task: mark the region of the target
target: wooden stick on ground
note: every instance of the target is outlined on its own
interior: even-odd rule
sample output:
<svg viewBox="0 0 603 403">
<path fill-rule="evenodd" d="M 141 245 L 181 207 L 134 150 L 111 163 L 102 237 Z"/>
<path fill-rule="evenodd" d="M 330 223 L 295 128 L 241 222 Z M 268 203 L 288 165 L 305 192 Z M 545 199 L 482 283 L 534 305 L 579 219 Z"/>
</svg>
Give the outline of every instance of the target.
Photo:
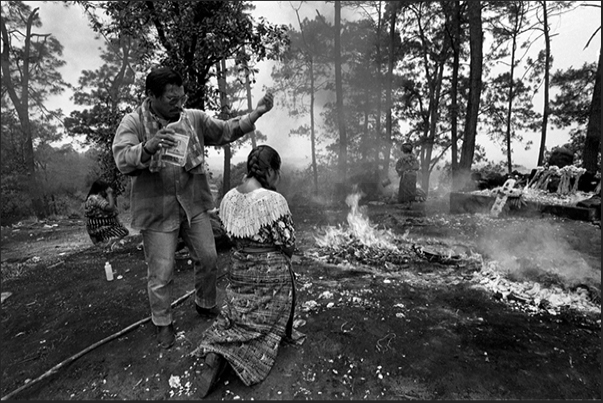
<svg viewBox="0 0 603 403">
<path fill-rule="evenodd" d="M 79 358 L 94 349 L 110 341 L 151 320 L 150 316 L 143 319 L 93 344 L 76 354 L 61 362 L 37 378 L 27 383 L 10 393 L 2 397 L 1 400 L 7 400 L 23 390 L 57 372 L 61 368 Z M 193 289 L 182 296 L 172 303 L 172 307 L 174 307 L 194 293 Z"/>
</svg>

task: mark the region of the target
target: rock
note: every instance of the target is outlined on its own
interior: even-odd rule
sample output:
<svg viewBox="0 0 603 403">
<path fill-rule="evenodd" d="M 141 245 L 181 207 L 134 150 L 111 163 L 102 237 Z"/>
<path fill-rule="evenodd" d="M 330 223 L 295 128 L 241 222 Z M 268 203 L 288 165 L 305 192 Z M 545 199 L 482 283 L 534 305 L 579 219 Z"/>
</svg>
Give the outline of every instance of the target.
<svg viewBox="0 0 603 403">
<path fill-rule="evenodd" d="M 1 294 L 1 298 L 0 303 L 4 302 L 7 298 L 11 296 L 13 294 L 10 292 L 2 292 Z"/>
<path fill-rule="evenodd" d="M 577 203 L 576 206 L 580 207 L 593 208 L 600 209 L 601 207 L 601 196 L 597 194 L 588 199 L 582 200 Z"/>
<path fill-rule="evenodd" d="M 569 165 L 573 165 L 574 156 L 573 152 L 564 146 L 560 146 L 553 149 L 549 158 L 548 161 L 549 166 L 557 166 L 558 168 L 562 168 Z"/>
</svg>

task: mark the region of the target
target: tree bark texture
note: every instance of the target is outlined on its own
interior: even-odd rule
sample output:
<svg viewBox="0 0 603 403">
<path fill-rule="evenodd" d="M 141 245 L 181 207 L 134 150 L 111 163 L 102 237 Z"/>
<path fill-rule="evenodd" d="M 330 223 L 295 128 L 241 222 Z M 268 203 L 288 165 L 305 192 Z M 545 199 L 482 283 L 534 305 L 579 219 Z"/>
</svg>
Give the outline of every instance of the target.
<svg viewBox="0 0 603 403">
<path fill-rule="evenodd" d="M 547 129 L 549 113 L 549 104 L 550 70 L 551 59 L 550 36 L 550 30 L 548 22 L 548 13 L 546 1 L 542 1 L 543 13 L 543 27 L 545 43 L 545 59 L 544 82 L 544 102 L 541 133 L 540 147 L 537 162 L 537 166 L 544 166 L 544 156 L 547 134 Z"/>
<path fill-rule="evenodd" d="M 337 115 L 339 134 L 339 158 L 338 163 L 339 183 L 344 184 L 346 180 L 347 170 L 347 138 L 344 113 L 343 96 L 342 73 L 341 44 L 341 1 L 335 1 L 335 36 L 334 40 L 335 46 L 335 70 L 336 92 Z"/>
<path fill-rule="evenodd" d="M 482 46 L 483 42 L 483 38 L 481 14 L 481 1 L 472 1 L 467 3 L 470 35 L 470 69 L 469 78 L 470 84 L 466 118 L 465 121 L 464 138 L 459 166 L 463 170 L 469 171 L 471 167 L 475 149 L 477 125 L 482 82 L 481 76 L 482 76 L 483 51 Z"/>
<path fill-rule="evenodd" d="M 602 60 L 600 51 L 597 71 L 594 90 L 591 104 L 584 148 L 583 153 L 583 166 L 588 172 L 595 173 L 600 169 L 598 162 L 598 156 L 601 152 L 601 62 Z"/>
</svg>

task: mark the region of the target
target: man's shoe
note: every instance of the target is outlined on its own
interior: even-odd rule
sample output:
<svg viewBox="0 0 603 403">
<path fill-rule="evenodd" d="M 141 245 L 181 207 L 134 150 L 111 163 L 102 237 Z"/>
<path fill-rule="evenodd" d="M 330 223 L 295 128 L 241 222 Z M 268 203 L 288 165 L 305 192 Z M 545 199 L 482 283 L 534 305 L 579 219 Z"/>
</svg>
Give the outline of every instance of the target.
<svg viewBox="0 0 603 403">
<path fill-rule="evenodd" d="M 175 341 L 175 333 L 173 324 L 165 326 L 156 326 L 157 332 L 157 340 L 160 346 L 165 349 L 169 349 L 173 345 Z"/>
<path fill-rule="evenodd" d="M 215 317 L 219 315 L 220 314 L 220 310 L 217 306 L 210 308 L 205 308 L 201 307 L 195 303 L 195 307 L 198 314 L 202 316 L 211 317 Z"/>
<path fill-rule="evenodd" d="M 205 358 L 205 362 L 201 371 L 198 388 L 199 397 L 204 398 L 209 394 L 216 385 L 219 379 L 226 369 L 227 367 L 227 361 L 222 356 L 215 353 L 208 353 Z"/>
</svg>

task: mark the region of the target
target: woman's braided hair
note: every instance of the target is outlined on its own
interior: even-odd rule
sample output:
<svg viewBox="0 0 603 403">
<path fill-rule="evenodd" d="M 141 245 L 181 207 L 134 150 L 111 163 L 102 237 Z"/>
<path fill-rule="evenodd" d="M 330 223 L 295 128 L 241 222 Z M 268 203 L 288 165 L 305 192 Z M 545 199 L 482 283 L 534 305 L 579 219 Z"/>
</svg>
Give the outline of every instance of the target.
<svg viewBox="0 0 603 403">
<path fill-rule="evenodd" d="M 277 151 L 267 145 L 258 145 L 249 153 L 247 161 L 247 173 L 246 177 L 250 178 L 253 177 L 263 186 L 261 187 L 271 190 L 277 190 L 268 183 L 268 169 L 270 168 L 278 174 L 280 171 L 281 159 Z"/>
</svg>

